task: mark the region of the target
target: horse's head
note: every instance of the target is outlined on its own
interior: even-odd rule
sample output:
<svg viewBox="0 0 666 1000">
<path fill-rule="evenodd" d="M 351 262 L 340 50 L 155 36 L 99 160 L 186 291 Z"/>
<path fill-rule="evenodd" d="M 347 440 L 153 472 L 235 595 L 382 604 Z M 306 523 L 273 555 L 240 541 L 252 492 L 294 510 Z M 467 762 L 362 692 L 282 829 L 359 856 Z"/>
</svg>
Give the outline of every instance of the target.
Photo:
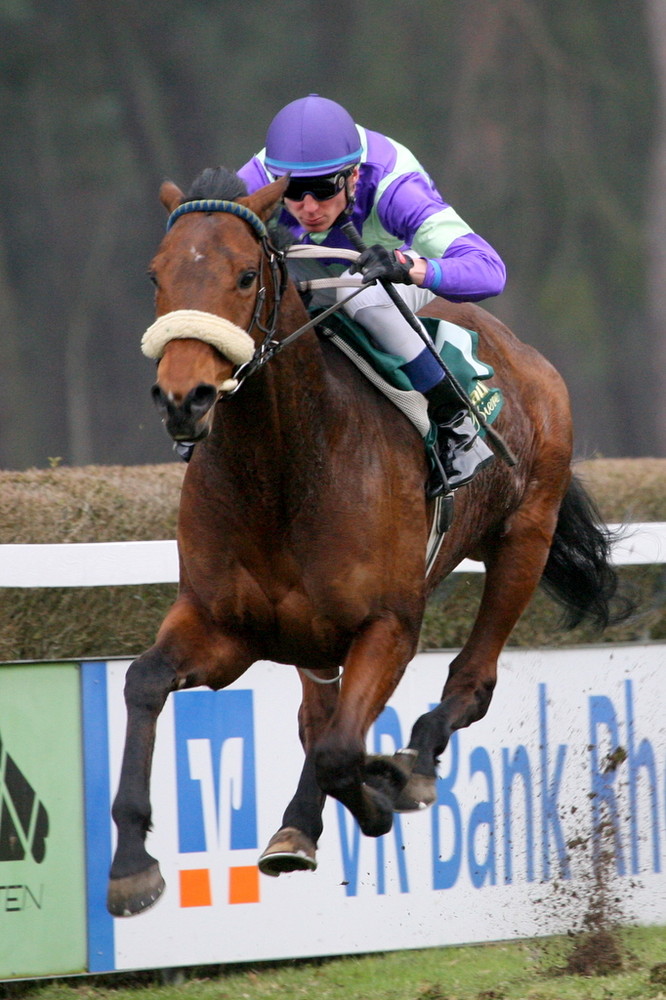
<svg viewBox="0 0 666 1000">
<path fill-rule="evenodd" d="M 156 321 L 146 332 L 141 345 L 145 354 L 158 360 L 157 376 L 152 395 L 168 432 L 177 441 L 198 441 L 205 437 L 211 429 L 214 405 L 220 394 L 233 390 L 236 384 L 232 376 L 236 367 L 251 360 L 258 340 L 263 339 L 275 289 L 270 286 L 281 281 L 274 264 L 271 270 L 264 222 L 271 216 L 288 181 L 282 178 L 249 196 L 242 196 L 242 183 L 235 175 L 220 170 L 204 172 L 201 177 L 215 180 L 215 188 L 195 184 L 187 199 L 174 183 L 165 181 L 160 190 L 160 200 L 170 213 L 168 230 L 150 266 L 150 275 L 156 287 Z"/>
</svg>

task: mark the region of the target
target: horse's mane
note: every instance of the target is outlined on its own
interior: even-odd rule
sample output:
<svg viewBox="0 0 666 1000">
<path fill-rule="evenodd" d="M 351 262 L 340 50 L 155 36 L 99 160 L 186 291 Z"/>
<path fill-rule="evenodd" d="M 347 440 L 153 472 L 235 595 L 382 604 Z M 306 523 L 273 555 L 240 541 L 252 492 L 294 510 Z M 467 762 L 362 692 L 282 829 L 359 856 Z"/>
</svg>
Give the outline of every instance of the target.
<svg viewBox="0 0 666 1000">
<path fill-rule="evenodd" d="M 182 203 L 192 201 L 210 199 L 233 201 L 248 194 L 245 182 L 234 171 L 222 166 L 214 168 L 206 168 L 194 179 Z M 294 242 L 294 236 L 287 226 L 280 221 L 281 209 L 278 207 L 272 218 L 268 221 L 267 225 L 273 245 L 278 249 L 285 250 Z"/>
<path fill-rule="evenodd" d="M 234 201 L 248 193 L 245 183 L 236 173 L 222 166 L 214 168 L 205 168 L 193 181 L 185 198 L 184 202 L 206 199 L 214 199 Z"/>
</svg>

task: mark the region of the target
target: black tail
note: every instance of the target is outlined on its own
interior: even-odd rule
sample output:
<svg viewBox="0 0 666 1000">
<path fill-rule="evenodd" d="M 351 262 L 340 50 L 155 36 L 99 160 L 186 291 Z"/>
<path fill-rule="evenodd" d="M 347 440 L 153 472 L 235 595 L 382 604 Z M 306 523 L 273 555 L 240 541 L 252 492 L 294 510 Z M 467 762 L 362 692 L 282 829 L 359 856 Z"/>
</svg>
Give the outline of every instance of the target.
<svg viewBox="0 0 666 1000">
<path fill-rule="evenodd" d="M 595 504 L 575 475 L 562 503 L 552 545 L 541 583 L 546 592 L 565 608 L 564 623 L 566 627 L 573 628 L 586 618 L 600 631 L 627 618 L 634 610 L 633 603 L 618 594 L 619 578 L 611 563 L 611 550 L 615 535 L 607 529 Z"/>
</svg>

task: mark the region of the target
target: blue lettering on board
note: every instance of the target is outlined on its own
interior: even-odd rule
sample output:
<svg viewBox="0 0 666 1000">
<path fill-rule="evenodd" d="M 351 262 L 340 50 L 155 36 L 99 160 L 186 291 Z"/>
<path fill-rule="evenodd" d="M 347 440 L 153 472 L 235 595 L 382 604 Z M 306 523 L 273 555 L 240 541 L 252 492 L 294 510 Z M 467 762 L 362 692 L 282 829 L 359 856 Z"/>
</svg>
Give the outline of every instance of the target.
<svg viewBox="0 0 666 1000">
<path fill-rule="evenodd" d="M 651 869 L 658 874 L 661 870 L 661 853 L 657 764 L 652 743 L 645 737 L 638 742 L 634 709 L 633 680 L 627 679 L 624 684 L 626 723 L 626 746 L 622 745 L 618 715 L 611 700 L 605 696 L 594 696 L 589 698 L 589 713 L 592 822 L 594 837 L 594 858 L 599 861 L 603 845 L 612 837 L 613 841 L 616 870 L 619 875 L 627 875 L 627 865 L 623 848 L 621 827 L 622 817 L 618 801 L 623 772 L 622 763 L 627 763 L 629 841 L 631 873 L 635 875 L 641 871 L 639 849 L 641 837 L 639 825 L 644 814 L 639 805 L 639 784 L 642 777 L 647 781 L 651 835 Z M 608 748 L 604 756 L 600 756 L 600 743 Z"/>
<path fill-rule="evenodd" d="M 547 687 L 543 683 L 538 685 L 539 691 L 539 737 L 541 776 L 541 812 L 542 876 L 544 881 L 549 881 L 551 874 L 550 849 L 551 845 L 551 833 L 554 840 L 561 878 L 571 878 L 571 872 L 559 815 L 558 797 L 562 778 L 567 747 L 561 743 L 557 750 L 553 776 L 551 782 L 548 765 L 549 757 L 547 719 Z"/>
<path fill-rule="evenodd" d="M 525 746 L 519 744 L 511 757 L 508 748 L 502 748 L 503 831 L 504 882 L 510 885 L 513 881 L 513 846 L 514 842 L 512 830 L 514 777 L 521 776 L 524 792 L 524 820 L 526 867 L 526 877 L 528 882 L 533 882 L 535 877 L 534 854 L 533 787 L 529 756 Z"/>
<path fill-rule="evenodd" d="M 449 762 L 448 774 L 439 776 L 437 783 L 437 799 L 432 808 L 433 880 L 433 889 L 440 890 L 452 887 L 458 879 L 462 861 L 462 817 L 459 803 L 453 791 L 458 773 L 460 751 L 458 733 L 454 731 L 449 742 L 446 757 Z M 451 836 L 452 846 L 449 858 L 443 858 L 440 851 L 441 837 L 440 825 L 444 824 L 444 820 L 441 815 L 445 809 L 450 816 Z"/>
<path fill-rule="evenodd" d="M 626 875 L 626 867 L 620 829 L 620 821 L 618 805 L 615 790 L 615 783 L 618 776 L 617 768 L 608 765 L 615 753 L 620 747 L 619 730 L 617 718 L 612 702 L 607 696 L 597 695 L 589 697 L 589 731 L 593 854 L 595 865 L 600 863 L 602 837 L 607 844 L 610 830 L 614 843 L 614 852 L 617 874 Z M 610 749 L 607 755 L 601 761 L 599 752 L 600 736 L 600 729 L 607 730 Z"/>
<path fill-rule="evenodd" d="M 340 802 L 336 802 L 336 806 L 340 839 L 345 891 L 347 896 L 356 896 L 358 892 L 358 880 L 360 853 L 360 828 L 357 822 L 346 812 L 345 808 Z M 347 819 L 349 816 L 351 831 L 351 838 L 349 834 Z"/>
<path fill-rule="evenodd" d="M 463 764 L 460 733 L 452 734 L 436 785 L 436 800 L 431 810 L 432 890 L 451 889 L 459 880 L 465 865 L 474 888 L 497 884 L 498 864 L 503 864 L 502 881 L 508 885 L 516 881 L 516 857 L 521 856 L 520 878 L 528 882 L 572 877 L 564 820 L 564 784 L 569 746 L 550 739 L 548 685 L 542 682 L 536 686 L 538 717 L 538 757 L 523 744 L 501 748 L 501 774 L 493 770 L 494 761 L 487 747 L 475 746 Z M 620 738 L 623 721 L 611 698 L 597 694 L 589 697 L 589 760 L 594 858 L 599 862 L 602 843 L 607 851 L 611 837 L 617 874 L 639 874 L 641 861 L 657 873 L 661 872 L 660 764 L 653 741 L 641 735 L 635 714 L 633 681 L 624 681 L 625 741 Z M 338 817 L 347 896 L 357 895 L 362 839 L 357 825 L 339 804 Z M 376 842 L 377 865 L 375 886 L 378 894 L 386 893 L 387 851 L 394 844 L 401 893 L 409 890 L 400 819 L 397 815 L 392 842 L 390 834 Z M 371 753 L 389 753 L 402 745 L 400 720 L 393 708 L 387 708 L 378 720 L 372 733 Z M 624 747 L 626 767 L 619 771 L 613 755 Z M 620 782 L 629 799 L 625 808 L 621 805 Z M 465 768 L 469 769 L 469 786 L 465 783 Z"/>
<path fill-rule="evenodd" d="M 492 885 L 496 884 L 496 880 L 494 786 L 491 760 L 487 750 L 477 746 L 472 752 L 470 759 L 470 779 L 476 774 L 481 774 L 485 777 L 487 795 L 486 799 L 476 803 L 470 815 L 467 833 L 467 848 L 470 877 L 475 888 L 479 888 L 487 881 Z M 487 845 L 485 858 L 478 860 L 475 845 L 478 833 L 487 840 Z"/>
<path fill-rule="evenodd" d="M 629 810 L 632 870 L 633 874 L 639 874 L 639 816 L 638 789 L 639 769 L 644 768 L 649 784 L 651 825 L 652 829 L 652 863 L 654 872 L 661 872 L 658 806 L 657 777 L 654 751 L 649 741 L 643 738 L 636 748 L 636 743 L 632 681 L 628 678 L 625 682 L 625 694 L 627 725 L 627 746 L 629 777 L 629 794 L 630 806 Z"/>
</svg>

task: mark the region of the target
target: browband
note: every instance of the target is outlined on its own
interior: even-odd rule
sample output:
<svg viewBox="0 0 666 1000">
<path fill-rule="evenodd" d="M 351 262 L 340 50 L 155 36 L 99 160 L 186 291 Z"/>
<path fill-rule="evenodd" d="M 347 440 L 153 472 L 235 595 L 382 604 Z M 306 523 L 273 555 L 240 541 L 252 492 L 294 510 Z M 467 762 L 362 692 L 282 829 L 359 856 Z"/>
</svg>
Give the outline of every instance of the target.
<svg viewBox="0 0 666 1000">
<path fill-rule="evenodd" d="M 224 212 L 232 214 L 246 221 L 255 231 L 261 240 L 267 237 L 267 230 L 261 219 L 250 209 L 246 206 L 234 201 L 214 199 L 203 199 L 192 201 L 188 201 L 182 204 L 171 213 L 167 221 L 166 227 L 167 233 L 180 216 L 194 212 Z"/>
</svg>

